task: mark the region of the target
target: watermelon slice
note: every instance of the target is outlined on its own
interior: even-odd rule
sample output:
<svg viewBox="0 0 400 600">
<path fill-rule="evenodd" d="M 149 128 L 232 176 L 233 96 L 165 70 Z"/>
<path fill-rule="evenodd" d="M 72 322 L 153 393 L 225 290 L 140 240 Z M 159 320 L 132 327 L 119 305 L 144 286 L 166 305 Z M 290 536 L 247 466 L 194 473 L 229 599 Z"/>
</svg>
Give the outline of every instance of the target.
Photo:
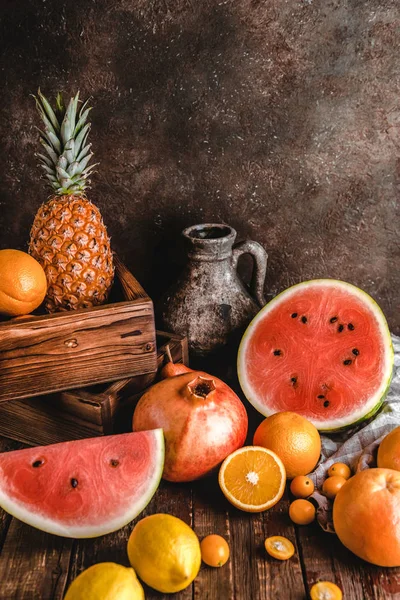
<svg viewBox="0 0 400 600">
<path fill-rule="evenodd" d="M 301 283 L 285 290 L 264 307 L 252 321 L 244 335 L 238 352 L 238 373 L 243 392 L 256 409 L 266 416 L 282 411 L 295 411 L 308 419 L 321 431 L 337 431 L 370 417 L 379 409 L 390 383 L 393 366 L 393 351 L 390 334 L 385 318 L 380 308 L 370 296 L 353 285 L 333 279 L 320 279 Z"/>
<path fill-rule="evenodd" d="M 162 428 L 155 430 L 79 440 L 8 452 L 0 454 L 0 506 L 22 521 L 41 530 L 64 537 L 84 538 L 95 537 L 118 530 L 132 520 L 145 508 L 157 489 L 162 475 L 164 460 L 164 440 Z"/>
</svg>

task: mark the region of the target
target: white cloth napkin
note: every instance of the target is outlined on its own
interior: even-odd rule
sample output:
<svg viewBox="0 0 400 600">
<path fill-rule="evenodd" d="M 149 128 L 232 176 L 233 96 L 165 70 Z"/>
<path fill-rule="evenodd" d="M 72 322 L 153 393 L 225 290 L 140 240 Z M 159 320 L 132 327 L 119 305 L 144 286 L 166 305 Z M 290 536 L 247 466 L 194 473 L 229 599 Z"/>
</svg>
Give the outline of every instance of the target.
<svg viewBox="0 0 400 600">
<path fill-rule="evenodd" d="M 319 492 L 326 477 L 329 467 L 336 462 L 346 463 L 351 469 L 353 474 L 361 470 L 376 466 L 376 451 L 381 441 L 391 430 L 400 425 L 400 338 L 393 335 L 392 339 L 395 355 L 393 376 L 389 391 L 382 407 L 378 414 L 369 421 L 343 433 L 321 436 L 322 447 L 321 454 L 321 459 L 316 469 L 310 476 L 314 483 L 316 490 L 312 496 L 318 505 L 317 512 L 317 520 L 324 530 L 334 533 L 331 514 L 332 502 Z"/>
</svg>

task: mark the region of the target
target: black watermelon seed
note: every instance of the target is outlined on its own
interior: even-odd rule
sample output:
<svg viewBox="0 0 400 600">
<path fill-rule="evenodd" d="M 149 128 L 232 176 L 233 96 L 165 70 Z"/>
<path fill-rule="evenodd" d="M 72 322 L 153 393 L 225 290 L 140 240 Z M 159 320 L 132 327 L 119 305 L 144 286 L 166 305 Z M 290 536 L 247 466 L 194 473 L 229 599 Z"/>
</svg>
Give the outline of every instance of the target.
<svg viewBox="0 0 400 600">
<path fill-rule="evenodd" d="M 352 361 L 351 359 L 347 359 L 343 361 L 343 364 L 345 365 L 349 365 L 353 362 Z"/>
<path fill-rule="evenodd" d="M 305 323 L 303 324 L 307 323 L 307 318 L 306 316 L 302 316 L 301 319 L 302 323 Z"/>
<path fill-rule="evenodd" d="M 37 461 L 33 462 L 32 466 L 35 468 L 36 468 L 40 467 L 43 463 L 43 461 L 41 460 L 35 460 Z"/>
<path fill-rule="evenodd" d="M 280 356 L 281 354 L 281 350 L 277 349 L 275 350 L 274 351 L 274 355 L 276 356 Z"/>
<path fill-rule="evenodd" d="M 359 350 L 356 348 L 355 347 L 352 351 L 352 353 L 356 356 L 360 355 L 359 354 Z"/>
<path fill-rule="evenodd" d="M 323 405 L 324 407 L 328 407 L 329 405 L 329 401 L 325 401 Z"/>
<path fill-rule="evenodd" d="M 292 313 L 291 316 L 291 318 L 296 318 L 298 315 L 298 313 L 294 312 L 296 313 Z"/>
<path fill-rule="evenodd" d="M 339 319 L 337 318 L 339 317 L 335 316 L 330 319 L 330 323 L 334 323 Z"/>
<path fill-rule="evenodd" d="M 71 485 L 74 489 L 75 488 L 78 486 L 78 482 L 77 479 L 73 478 L 71 480 Z"/>
<path fill-rule="evenodd" d="M 316 397 L 319 399 L 324 399 L 325 397 L 325 396 L 321 394 Z"/>
<path fill-rule="evenodd" d="M 110 461 L 110 465 L 113 467 L 117 467 L 119 465 L 119 461 L 116 459 L 111 459 Z"/>
<path fill-rule="evenodd" d="M 338 328 L 338 332 L 342 332 L 344 328 L 344 327 L 341 323 Z"/>
<path fill-rule="evenodd" d="M 348 329 L 352 331 L 355 329 L 354 325 L 351 323 L 348 324 Z"/>
<path fill-rule="evenodd" d="M 292 377 L 291 380 L 291 381 L 294 385 L 297 381 L 297 378 L 296 377 Z"/>
</svg>

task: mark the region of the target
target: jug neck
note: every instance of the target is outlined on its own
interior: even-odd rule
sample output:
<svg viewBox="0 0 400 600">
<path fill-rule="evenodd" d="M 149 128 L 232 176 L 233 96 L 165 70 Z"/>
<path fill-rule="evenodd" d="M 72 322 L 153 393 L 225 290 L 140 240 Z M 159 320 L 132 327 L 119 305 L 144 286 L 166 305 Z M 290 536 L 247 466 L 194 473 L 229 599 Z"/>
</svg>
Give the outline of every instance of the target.
<svg viewBox="0 0 400 600">
<path fill-rule="evenodd" d="M 232 227 L 222 224 L 217 224 L 211 223 L 209 224 L 199 224 L 186 228 L 182 233 L 185 240 L 185 244 L 188 257 L 190 260 L 212 262 L 226 260 L 232 258 L 232 247 L 236 237 L 236 232 Z"/>
</svg>

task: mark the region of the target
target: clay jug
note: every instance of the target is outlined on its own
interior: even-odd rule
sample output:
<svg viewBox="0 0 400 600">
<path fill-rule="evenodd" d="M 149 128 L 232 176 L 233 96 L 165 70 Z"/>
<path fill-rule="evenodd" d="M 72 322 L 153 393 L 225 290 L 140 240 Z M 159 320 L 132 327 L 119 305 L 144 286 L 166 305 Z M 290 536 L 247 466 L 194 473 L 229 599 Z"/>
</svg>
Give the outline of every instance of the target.
<svg viewBox="0 0 400 600">
<path fill-rule="evenodd" d="M 263 291 L 267 261 L 267 254 L 261 245 L 253 241 L 245 241 L 234 245 L 236 232 L 233 228 L 223 224 L 200 224 L 186 228 L 182 233 L 184 238 L 187 255 L 187 264 L 177 283 L 170 288 L 162 300 L 160 308 L 163 324 L 166 330 L 187 336 L 191 353 L 198 356 L 205 356 L 230 343 L 237 343 L 247 325 L 265 303 Z M 237 272 L 238 257 L 246 253 L 252 255 L 254 263 L 250 289 L 242 282 Z"/>
</svg>

